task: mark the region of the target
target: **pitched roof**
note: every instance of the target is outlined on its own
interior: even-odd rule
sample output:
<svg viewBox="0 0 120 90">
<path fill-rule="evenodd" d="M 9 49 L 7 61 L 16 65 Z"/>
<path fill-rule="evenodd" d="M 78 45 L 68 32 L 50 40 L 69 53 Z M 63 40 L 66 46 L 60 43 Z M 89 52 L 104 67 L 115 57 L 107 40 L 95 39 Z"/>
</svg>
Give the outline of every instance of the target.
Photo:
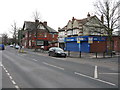
<svg viewBox="0 0 120 90">
<path fill-rule="evenodd" d="M 52 28 L 48 26 L 45 27 L 50 31 L 48 32 L 55 32 L 53 33 L 58 32 Z"/>
<path fill-rule="evenodd" d="M 26 26 L 26 30 L 33 31 L 31 30 L 35 30 L 35 22 L 27 21 L 25 21 L 23 27 L 24 29 Z M 57 31 L 50 27 L 41 22 L 38 23 L 41 24 L 47 29 L 45 30 L 49 30 L 47 31 L 51 33 L 56 33 Z"/>
<path fill-rule="evenodd" d="M 97 16 L 95 14 L 94 16 L 90 16 L 88 21 L 88 19 L 89 18 L 78 19 L 74 19 L 78 21 L 78 23 L 83 25 L 87 23 L 88 22 L 89 22 L 89 20 Z"/>
<path fill-rule="evenodd" d="M 24 28 L 26 27 L 27 28 L 25 29 L 30 31 L 35 29 L 35 23 L 30 21 L 24 21 L 23 29 Z"/>
</svg>

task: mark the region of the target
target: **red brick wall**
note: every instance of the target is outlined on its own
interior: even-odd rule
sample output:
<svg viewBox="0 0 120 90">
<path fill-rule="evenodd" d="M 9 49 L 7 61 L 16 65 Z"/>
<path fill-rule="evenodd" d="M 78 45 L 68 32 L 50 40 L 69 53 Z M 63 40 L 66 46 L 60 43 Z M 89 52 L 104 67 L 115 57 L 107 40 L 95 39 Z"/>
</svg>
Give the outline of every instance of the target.
<svg viewBox="0 0 120 90">
<path fill-rule="evenodd" d="M 106 41 L 94 41 L 90 46 L 90 52 L 105 52 L 107 48 L 107 46 Z"/>
<path fill-rule="evenodd" d="M 114 49 L 115 51 L 119 51 L 120 53 L 120 36 L 118 37 L 113 37 L 114 43 Z"/>
<path fill-rule="evenodd" d="M 41 40 L 52 41 L 57 41 L 58 39 L 58 34 L 54 34 L 54 36 L 53 38 L 53 34 L 51 34 L 47 32 L 38 32 L 38 36 L 37 40 Z M 32 42 L 32 46 L 29 46 L 29 40 L 34 40 L 35 41 L 36 40 L 35 33 L 36 32 L 31 32 L 29 33 L 27 32 L 24 34 L 28 36 L 26 37 L 24 37 L 23 40 L 23 46 L 24 44 L 25 48 L 34 48 L 35 44 L 35 42 Z M 26 42 L 26 46 L 25 47 L 25 42 Z M 40 46 L 37 47 L 40 48 Z M 45 36 L 46 33 L 46 38 Z"/>
</svg>

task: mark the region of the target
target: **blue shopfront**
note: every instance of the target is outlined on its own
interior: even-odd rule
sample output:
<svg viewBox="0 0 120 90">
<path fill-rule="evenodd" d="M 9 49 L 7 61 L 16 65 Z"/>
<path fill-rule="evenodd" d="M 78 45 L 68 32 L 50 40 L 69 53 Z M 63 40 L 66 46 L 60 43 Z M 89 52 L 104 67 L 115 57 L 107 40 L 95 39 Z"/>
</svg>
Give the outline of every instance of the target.
<svg viewBox="0 0 120 90">
<path fill-rule="evenodd" d="M 106 39 L 106 37 L 92 36 L 80 36 L 76 37 L 66 37 L 65 40 L 65 50 L 68 51 L 81 52 L 88 52 L 86 53 L 90 52 L 90 45 L 93 44 L 94 41 L 105 41 Z"/>
</svg>

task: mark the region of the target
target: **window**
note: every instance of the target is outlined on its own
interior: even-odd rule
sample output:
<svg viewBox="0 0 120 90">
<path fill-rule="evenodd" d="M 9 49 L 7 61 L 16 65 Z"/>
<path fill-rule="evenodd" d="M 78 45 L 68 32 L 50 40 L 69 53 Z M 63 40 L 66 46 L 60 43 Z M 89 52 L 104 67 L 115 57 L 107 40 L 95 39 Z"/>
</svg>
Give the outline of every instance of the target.
<svg viewBox="0 0 120 90">
<path fill-rule="evenodd" d="M 53 33 L 52 36 L 53 39 L 55 37 Z"/>
<path fill-rule="evenodd" d="M 47 37 L 47 33 L 44 33 L 44 37 Z"/>
<path fill-rule="evenodd" d="M 72 30 L 68 30 L 70 31 L 67 31 L 67 35 L 72 35 L 73 31 Z"/>
<path fill-rule="evenodd" d="M 45 29 L 43 25 L 39 25 L 39 29 Z"/>
<path fill-rule="evenodd" d="M 65 36 L 65 31 L 61 32 L 59 32 L 59 36 Z"/>
<path fill-rule="evenodd" d="M 27 37 L 27 33 L 26 32 L 25 37 Z"/>
<path fill-rule="evenodd" d="M 37 41 L 37 45 L 44 45 L 44 41 Z"/>
<path fill-rule="evenodd" d="M 74 29 L 73 31 L 73 35 L 75 35 L 79 33 L 79 29 Z"/>
</svg>

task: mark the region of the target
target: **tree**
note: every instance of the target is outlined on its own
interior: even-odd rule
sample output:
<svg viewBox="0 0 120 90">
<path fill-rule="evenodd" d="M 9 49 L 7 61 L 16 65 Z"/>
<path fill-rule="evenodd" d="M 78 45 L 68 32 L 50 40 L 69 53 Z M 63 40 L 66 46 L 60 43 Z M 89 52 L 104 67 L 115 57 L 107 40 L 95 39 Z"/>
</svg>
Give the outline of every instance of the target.
<svg viewBox="0 0 120 90">
<path fill-rule="evenodd" d="M 35 43 L 36 41 L 35 46 L 35 51 L 37 51 L 37 44 L 38 32 L 39 26 L 40 14 L 39 15 L 38 11 L 35 11 L 33 15 L 35 22 L 35 28 L 36 32 L 35 30 L 36 34 L 36 40 Z"/>
<path fill-rule="evenodd" d="M 6 45 L 8 44 L 8 34 L 7 33 L 3 33 L 2 36 L 2 43 Z"/>
<path fill-rule="evenodd" d="M 13 29 L 9 32 L 13 34 L 12 35 L 13 41 L 16 46 L 17 42 L 17 39 L 18 29 L 16 25 L 16 22 L 14 22 L 12 26 L 11 24 L 12 28 Z"/>
<path fill-rule="evenodd" d="M 106 25 L 106 29 L 108 36 L 109 47 L 108 48 L 109 51 L 112 51 L 113 47 L 112 49 L 113 45 L 112 41 L 113 43 L 112 36 L 114 30 L 119 28 L 120 26 L 118 24 L 118 20 L 120 17 L 120 15 L 118 15 L 118 8 L 120 5 L 120 1 L 110 0 L 103 0 L 103 2 L 101 1 L 97 1 L 94 5 L 96 9 L 96 13 L 100 16 L 102 15 L 104 19 L 104 24 Z"/>
</svg>

